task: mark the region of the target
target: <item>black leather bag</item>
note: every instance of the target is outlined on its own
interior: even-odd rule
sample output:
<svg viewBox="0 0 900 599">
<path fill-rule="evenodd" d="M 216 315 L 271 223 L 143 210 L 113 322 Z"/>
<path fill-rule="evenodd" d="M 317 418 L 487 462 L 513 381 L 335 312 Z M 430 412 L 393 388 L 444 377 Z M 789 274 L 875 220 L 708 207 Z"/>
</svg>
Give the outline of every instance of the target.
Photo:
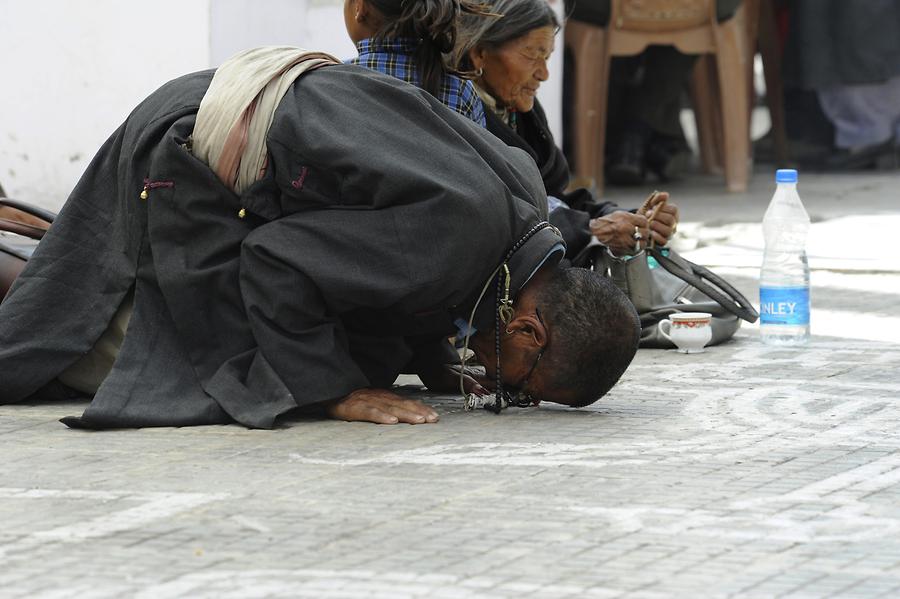
<svg viewBox="0 0 900 599">
<path fill-rule="evenodd" d="M 620 258 L 614 256 L 598 243 L 592 243 L 572 263 L 603 272 L 630 298 L 640 316 L 642 329 L 640 346 L 651 348 L 671 348 L 675 345 L 660 333 L 658 323 L 676 312 L 705 312 L 711 314 L 712 338 L 708 345 L 719 344 L 731 338 L 739 328 L 742 320 L 752 323 L 758 319 L 758 312 L 744 296 L 725 280 L 704 267 L 688 261 L 673 250 L 666 248 L 649 248 L 632 257 Z"/>
<path fill-rule="evenodd" d="M 24 268 L 39 241 L 47 231 L 56 216 L 52 212 L 18 201 L 7 198 L 0 198 L 0 208 L 6 207 L 13 210 L 0 211 L 0 301 L 4 298 L 15 280 Z"/>
</svg>

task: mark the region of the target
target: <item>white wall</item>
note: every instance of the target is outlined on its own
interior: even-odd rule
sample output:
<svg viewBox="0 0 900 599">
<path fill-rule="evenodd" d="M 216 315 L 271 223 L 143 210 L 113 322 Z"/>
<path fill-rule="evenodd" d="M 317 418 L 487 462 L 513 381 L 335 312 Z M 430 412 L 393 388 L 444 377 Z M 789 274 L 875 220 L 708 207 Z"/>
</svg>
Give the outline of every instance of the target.
<svg viewBox="0 0 900 599">
<path fill-rule="evenodd" d="M 563 33 L 562 28 L 555 39 L 555 49 L 548 66 L 550 73 L 550 77 L 540 88 L 538 94 L 539 99 L 546 112 L 551 130 L 558 145 L 562 146 L 562 91 L 563 69 Z M 564 20 L 564 11 L 563 0 L 548 0 L 558 17 L 561 24 Z"/>
<path fill-rule="evenodd" d="M 147 3 L 134 0 L 93 0 L 84 3 L 67 0 L 0 0 L 0 182 L 10 196 L 58 209 L 100 145 L 143 97 L 171 78 L 190 71 L 206 68 L 209 63 L 208 0 L 156 0 Z"/>
<path fill-rule="evenodd" d="M 236 52 L 248 48 L 267 45 L 283 45 L 302 46 L 304 38 L 308 37 L 309 24 L 306 17 L 308 8 L 308 0 L 258 0 L 251 2 L 244 0 L 213 0 L 211 4 L 210 29 L 211 64 L 217 66 Z"/>
<path fill-rule="evenodd" d="M 103 0 L 0 0 L 0 182 L 10 196 L 58 210 L 101 144 L 143 98 L 166 81 L 185 73 L 215 66 L 238 50 L 259 45 L 286 44 L 327 51 L 342 59 L 356 54 L 343 26 L 342 0 Z M 550 79 L 539 93 L 557 137 L 561 129 L 561 39 L 557 41 Z M 561 15 L 562 0 L 550 0 Z"/>
</svg>

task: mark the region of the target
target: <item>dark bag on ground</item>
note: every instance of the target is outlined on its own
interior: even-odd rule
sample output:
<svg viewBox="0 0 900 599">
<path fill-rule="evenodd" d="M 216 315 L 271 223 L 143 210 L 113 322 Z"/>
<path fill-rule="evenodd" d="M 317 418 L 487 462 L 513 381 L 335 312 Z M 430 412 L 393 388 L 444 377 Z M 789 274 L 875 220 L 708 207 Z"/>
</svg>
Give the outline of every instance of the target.
<svg viewBox="0 0 900 599">
<path fill-rule="evenodd" d="M 4 298 L 15 280 L 24 268 L 39 241 L 47 231 L 55 216 L 53 213 L 22 202 L 0 197 L 0 208 L 6 207 L 13 210 L 0 211 L 0 302 Z"/>
<path fill-rule="evenodd" d="M 730 339 L 739 328 L 742 320 L 752 323 L 758 319 L 758 313 L 749 301 L 729 283 L 706 268 L 688 261 L 669 248 L 649 248 L 632 257 L 620 258 L 614 256 L 595 240 L 573 261 L 573 265 L 589 268 L 604 273 L 630 298 L 640 316 L 642 330 L 640 347 L 653 348 L 674 348 L 674 344 L 659 332 L 658 323 L 676 312 L 705 312 L 711 314 L 712 338 L 708 345 L 715 345 Z"/>
</svg>

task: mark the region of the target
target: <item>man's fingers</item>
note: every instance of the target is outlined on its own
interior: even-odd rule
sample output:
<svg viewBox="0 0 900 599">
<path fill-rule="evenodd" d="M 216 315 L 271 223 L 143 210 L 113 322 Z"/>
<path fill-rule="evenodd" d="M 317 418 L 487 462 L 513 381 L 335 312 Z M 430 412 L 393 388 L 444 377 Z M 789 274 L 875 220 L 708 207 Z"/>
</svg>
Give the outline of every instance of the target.
<svg viewBox="0 0 900 599">
<path fill-rule="evenodd" d="M 362 400 L 355 399 L 342 405 L 342 409 L 338 410 L 338 415 L 343 419 L 349 421 L 365 421 L 386 424 L 396 423 L 396 419 L 391 415 L 384 412 L 377 406 Z"/>
<path fill-rule="evenodd" d="M 380 408 L 384 411 L 396 417 L 402 422 L 414 424 L 429 422 L 436 422 L 438 419 L 438 413 L 432 408 L 417 400 L 405 399 L 397 399 L 389 398 Z"/>
<path fill-rule="evenodd" d="M 425 415 L 417 411 L 406 409 L 400 406 L 391 406 L 386 408 L 386 412 L 395 417 L 400 422 L 410 424 L 423 424 L 427 422 L 427 419 Z"/>
<path fill-rule="evenodd" d="M 378 424 L 392 425 L 400 422 L 400 418 L 396 415 L 375 406 L 366 406 L 366 415 L 364 418 L 360 418 L 357 420 L 372 422 Z"/>
<path fill-rule="evenodd" d="M 348 421 L 365 421 L 380 424 L 396 424 L 400 422 L 415 424 L 437 422 L 439 414 L 430 407 L 419 401 L 403 398 L 387 390 L 371 389 L 360 389 L 350 394 L 342 400 L 332 404 L 327 409 L 328 415 L 333 418 Z"/>
<path fill-rule="evenodd" d="M 397 417 L 384 411 L 377 406 L 367 402 L 354 399 L 338 403 L 331 407 L 328 412 L 332 418 L 350 422 L 359 421 L 370 422 L 380 424 L 396 424 L 398 421 Z"/>
</svg>

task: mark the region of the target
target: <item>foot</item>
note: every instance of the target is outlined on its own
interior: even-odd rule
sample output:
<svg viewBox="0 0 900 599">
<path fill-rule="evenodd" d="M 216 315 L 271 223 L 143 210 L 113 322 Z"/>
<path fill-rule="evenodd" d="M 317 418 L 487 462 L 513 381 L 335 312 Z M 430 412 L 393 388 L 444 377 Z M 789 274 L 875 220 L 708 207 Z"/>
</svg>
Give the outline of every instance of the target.
<svg viewBox="0 0 900 599">
<path fill-rule="evenodd" d="M 638 131 L 627 131 L 622 135 L 622 140 L 616 152 L 607 169 L 607 179 L 611 185 L 639 185 L 643 183 L 645 178 L 645 159 L 648 136 Z"/>
<path fill-rule="evenodd" d="M 889 139 L 885 142 L 857 148 L 845 149 L 836 149 L 821 162 L 820 166 L 821 170 L 830 171 L 854 171 L 874 169 L 887 170 L 898 168 L 898 150 L 895 146 L 893 140 Z"/>
<path fill-rule="evenodd" d="M 647 169 L 656 175 L 661 181 L 666 182 L 680 178 L 689 166 L 691 155 L 690 150 L 682 140 L 656 135 L 647 146 L 645 161 Z"/>
</svg>

